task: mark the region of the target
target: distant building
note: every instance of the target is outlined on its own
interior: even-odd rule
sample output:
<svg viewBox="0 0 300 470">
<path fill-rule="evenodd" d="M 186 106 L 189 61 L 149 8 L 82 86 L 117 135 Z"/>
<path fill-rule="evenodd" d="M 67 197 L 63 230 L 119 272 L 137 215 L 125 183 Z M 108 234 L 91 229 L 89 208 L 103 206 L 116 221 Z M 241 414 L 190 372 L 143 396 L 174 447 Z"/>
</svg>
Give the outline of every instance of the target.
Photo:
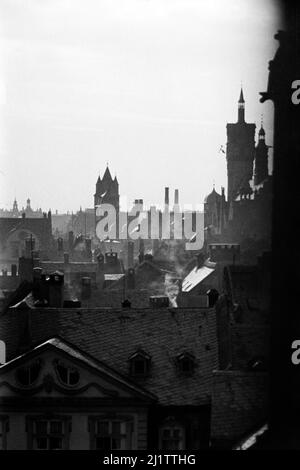
<svg viewBox="0 0 300 470">
<path fill-rule="evenodd" d="M 15 217 L 17 218 L 22 216 L 24 213 L 26 217 L 31 218 L 41 218 L 43 217 L 43 213 L 41 208 L 34 210 L 31 207 L 31 200 L 28 198 L 26 202 L 26 207 L 22 207 L 21 211 L 18 208 L 18 204 L 16 199 L 14 199 L 12 210 L 0 209 L 0 219 L 1 217 L 8 218 Z"/>
<path fill-rule="evenodd" d="M 206 244 L 214 242 L 227 243 L 240 243 L 243 252 L 248 252 L 249 259 L 254 258 L 263 251 L 270 248 L 271 238 L 272 177 L 268 170 L 268 146 L 265 141 L 265 131 L 262 124 L 258 134 L 258 142 L 255 146 L 255 124 L 245 123 L 245 101 L 242 89 L 241 91 L 238 106 L 238 123 L 227 124 L 227 149 L 226 153 L 227 165 L 228 192 L 226 200 L 224 187 L 221 190 L 221 194 L 217 193 L 215 189 L 205 198 L 204 205 L 205 234 Z"/>
<path fill-rule="evenodd" d="M 42 217 L 28 218 L 24 212 L 21 217 L 0 217 L 0 263 L 2 267 L 10 270 L 11 265 L 17 263 L 20 257 L 23 256 L 25 252 L 27 252 L 34 256 L 34 252 L 39 252 L 40 256 L 47 257 L 47 254 L 51 251 L 53 243 L 52 232 L 52 226 L 51 213 L 49 210 L 48 214 L 44 213 Z"/>
</svg>

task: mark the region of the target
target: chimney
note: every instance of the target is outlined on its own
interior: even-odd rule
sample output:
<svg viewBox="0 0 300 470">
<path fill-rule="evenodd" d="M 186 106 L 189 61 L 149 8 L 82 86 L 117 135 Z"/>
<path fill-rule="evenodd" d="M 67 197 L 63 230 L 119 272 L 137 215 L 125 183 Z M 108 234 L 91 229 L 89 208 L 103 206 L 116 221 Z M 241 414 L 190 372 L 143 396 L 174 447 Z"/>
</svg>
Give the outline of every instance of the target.
<svg viewBox="0 0 300 470">
<path fill-rule="evenodd" d="M 128 253 L 127 256 L 127 262 L 128 268 L 132 268 L 134 264 L 134 243 L 132 241 L 128 241 L 127 246 Z"/>
<path fill-rule="evenodd" d="M 139 261 L 141 264 L 144 260 L 144 241 L 141 237 L 139 240 L 139 256 L 138 254 Z"/>
<path fill-rule="evenodd" d="M 36 299 L 43 300 L 46 298 L 45 294 L 45 290 L 43 289 L 42 282 L 42 268 L 38 267 L 34 267 L 33 272 L 33 290 L 32 288 L 33 296 Z"/>
<path fill-rule="evenodd" d="M 69 262 L 69 253 L 65 252 L 67 253 L 64 253 L 64 264 L 68 264 Z"/>
<path fill-rule="evenodd" d="M 135 272 L 133 268 L 129 268 L 127 272 L 127 289 L 133 290 L 134 288 L 135 290 Z"/>
<path fill-rule="evenodd" d="M 213 244 L 209 244 L 210 261 L 229 264 L 233 265 L 239 261 L 240 257 L 240 245 L 235 243 L 236 244 L 223 243 L 225 244 L 218 243 Z"/>
<path fill-rule="evenodd" d="M 74 243 L 74 235 L 73 231 L 70 231 L 68 236 L 69 250 L 70 251 L 74 250 L 73 249 Z"/>
<path fill-rule="evenodd" d="M 34 250 L 35 243 L 35 239 L 31 237 L 29 237 L 25 239 L 25 255 L 27 258 L 31 258 L 33 250 Z"/>
<path fill-rule="evenodd" d="M 40 267 L 35 267 L 33 270 L 33 280 L 41 280 L 42 274 L 42 268 Z"/>
<path fill-rule="evenodd" d="M 12 277 L 16 277 L 17 275 L 17 265 L 13 264 L 11 266 L 11 275 Z"/>
<path fill-rule="evenodd" d="M 165 187 L 165 207 L 168 207 L 169 205 L 169 187 Z"/>
<path fill-rule="evenodd" d="M 113 266 L 117 266 L 118 264 L 118 253 L 116 252 L 112 252 L 112 251 L 110 252 L 106 252 L 105 255 L 105 261 L 107 265 Z"/>
<path fill-rule="evenodd" d="M 175 205 L 178 205 L 179 203 L 179 193 L 178 189 L 175 189 L 174 202 Z"/>
<path fill-rule="evenodd" d="M 203 266 L 205 259 L 204 254 L 200 252 L 197 256 L 197 269 L 201 268 Z"/>
<path fill-rule="evenodd" d="M 31 282 L 33 277 L 33 260 L 30 258 L 20 257 L 19 260 L 19 272 L 20 280 L 21 282 L 25 280 Z"/>
<path fill-rule="evenodd" d="M 61 308 L 63 304 L 64 281 L 64 276 L 63 274 L 59 272 L 55 272 L 49 276 L 48 284 L 49 286 L 49 307 L 51 308 L 55 307 L 56 308 Z"/>
<path fill-rule="evenodd" d="M 99 269 L 103 269 L 104 265 L 104 257 L 102 253 L 100 253 L 95 257 L 97 258 L 98 266 Z"/>
<path fill-rule="evenodd" d="M 206 294 L 208 297 L 208 305 L 209 307 L 213 307 L 216 303 L 219 297 L 219 294 L 217 290 L 213 288 L 211 289 L 209 289 Z"/>
<path fill-rule="evenodd" d="M 91 278 L 89 277 L 83 277 L 81 280 L 81 298 L 82 300 L 86 300 L 90 299 L 91 295 Z"/>
<path fill-rule="evenodd" d="M 85 241 L 85 245 L 86 255 L 88 259 L 88 261 L 92 261 L 92 255 L 91 244 L 91 240 L 90 238 L 86 238 Z"/>
<path fill-rule="evenodd" d="M 167 296 L 150 296 L 149 299 L 149 306 L 152 308 L 164 308 L 169 307 L 169 297 Z"/>
<path fill-rule="evenodd" d="M 57 240 L 57 246 L 58 252 L 63 252 L 64 249 L 63 244 L 63 240 L 60 236 Z"/>
<path fill-rule="evenodd" d="M 0 340 L 0 365 L 1 365 L 5 364 L 6 360 L 6 346 L 4 341 Z"/>
<path fill-rule="evenodd" d="M 90 238 L 86 238 L 85 240 L 85 244 L 86 250 L 87 252 L 91 252 L 91 240 Z"/>
</svg>

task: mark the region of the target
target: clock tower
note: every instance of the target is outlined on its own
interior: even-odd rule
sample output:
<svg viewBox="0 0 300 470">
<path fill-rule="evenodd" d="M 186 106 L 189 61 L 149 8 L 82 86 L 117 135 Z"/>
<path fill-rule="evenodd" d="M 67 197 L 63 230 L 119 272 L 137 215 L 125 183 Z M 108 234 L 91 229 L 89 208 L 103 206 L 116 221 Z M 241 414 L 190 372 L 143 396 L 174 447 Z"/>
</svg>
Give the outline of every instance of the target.
<svg viewBox="0 0 300 470">
<path fill-rule="evenodd" d="M 237 123 L 231 123 L 227 124 L 227 147 L 226 152 L 228 184 L 228 202 L 235 200 L 240 193 L 247 193 L 250 187 L 249 182 L 253 176 L 253 167 L 255 152 L 255 123 L 246 123 L 245 118 L 245 102 L 242 88 L 241 90 L 238 105 L 238 118 Z"/>
</svg>

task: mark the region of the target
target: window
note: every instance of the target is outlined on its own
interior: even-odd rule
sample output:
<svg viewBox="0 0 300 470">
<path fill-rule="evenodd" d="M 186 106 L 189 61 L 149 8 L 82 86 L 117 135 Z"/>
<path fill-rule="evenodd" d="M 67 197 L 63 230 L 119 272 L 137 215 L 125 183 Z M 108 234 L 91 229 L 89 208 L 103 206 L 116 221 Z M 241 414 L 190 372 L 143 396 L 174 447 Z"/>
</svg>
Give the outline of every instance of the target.
<svg viewBox="0 0 300 470">
<path fill-rule="evenodd" d="M 160 450 L 184 450 L 184 431 L 183 427 L 175 423 L 172 425 L 164 425 L 160 430 Z"/>
<path fill-rule="evenodd" d="M 188 353 L 183 353 L 176 357 L 177 361 L 177 367 L 179 372 L 185 375 L 190 375 L 194 372 L 195 364 L 195 357 L 192 355 Z"/>
<path fill-rule="evenodd" d="M 54 363 L 55 369 L 57 373 L 59 380 L 64 384 L 70 386 L 74 386 L 78 384 L 79 380 L 79 373 L 77 369 L 71 366 L 66 365 L 62 362 L 58 360 L 55 360 Z"/>
<path fill-rule="evenodd" d="M 149 375 L 150 370 L 151 360 L 150 356 L 143 351 L 141 350 L 140 350 L 135 353 L 129 358 L 130 368 L 130 374 L 136 377 L 144 377 L 148 375 Z"/>
<path fill-rule="evenodd" d="M 69 441 L 69 435 L 71 422 L 71 418 L 58 416 L 49 418 L 41 417 L 28 418 L 27 430 L 28 434 L 28 448 L 36 450 L 63 450 L 68 449 Z"/>
<path fill-rule="evenodd" d="M 9 430 L 9 423 L 8 416 L 1 416 L 0 414 L 0 450 L 6 450 L 7 446 L 7 434 Z"/>
<path fill-rule="evenodd" d="M 104 417 L 89 417 L 89 426 L 91 441 L 91 449 L 104 451 L 111 450 L 128 450 L 132 449 L 133 427 L 134 429 L 132 417 L 126 417 L 122 416 L 114 418 Z"/>
<path fill-rule="evenodd" d="M 41 365 L 42 365 L 40 360 L 36 360 L 36 361 L 32 363 L 28 366 L 17 369 L 16 374 L 17 381 L 22 385 L 25 386 L 29 386 L 33 384 L 38 378 L 41 369 Z"/>
</svg>

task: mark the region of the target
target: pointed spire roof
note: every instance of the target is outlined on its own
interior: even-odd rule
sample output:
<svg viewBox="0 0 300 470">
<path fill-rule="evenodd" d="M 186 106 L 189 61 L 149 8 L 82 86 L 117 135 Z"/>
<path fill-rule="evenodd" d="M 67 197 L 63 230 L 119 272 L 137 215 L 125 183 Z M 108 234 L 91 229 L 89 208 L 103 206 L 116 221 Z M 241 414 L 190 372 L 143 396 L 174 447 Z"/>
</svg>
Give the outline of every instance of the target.
<svg viewBox="0 0 300 470">
<path fill-rule="evenodd" d="M 263 115 L 261 115 L 261 127 L 259 131 L 259 136 L 265 136 L 265 131 L 263 127 Z"/>
<path fill-rule="evenodd" d="M 259 135 L 261 136 L 265 136 L 265 131 L 263 127 L 261 126 L 260 130 L 259 131 Z"/>
<path fill-rule="evenodd" d="M 243 92 L 242 86 L 241 88 L 239 100 L 238 102 L 241 103 L 245 103 Z"/>
<path fill-rule="evenodd" d="M 103 180 L 112 180 L 111 174 L 109 169 L 107 165 L 103 178 Z"/>
</svg>

